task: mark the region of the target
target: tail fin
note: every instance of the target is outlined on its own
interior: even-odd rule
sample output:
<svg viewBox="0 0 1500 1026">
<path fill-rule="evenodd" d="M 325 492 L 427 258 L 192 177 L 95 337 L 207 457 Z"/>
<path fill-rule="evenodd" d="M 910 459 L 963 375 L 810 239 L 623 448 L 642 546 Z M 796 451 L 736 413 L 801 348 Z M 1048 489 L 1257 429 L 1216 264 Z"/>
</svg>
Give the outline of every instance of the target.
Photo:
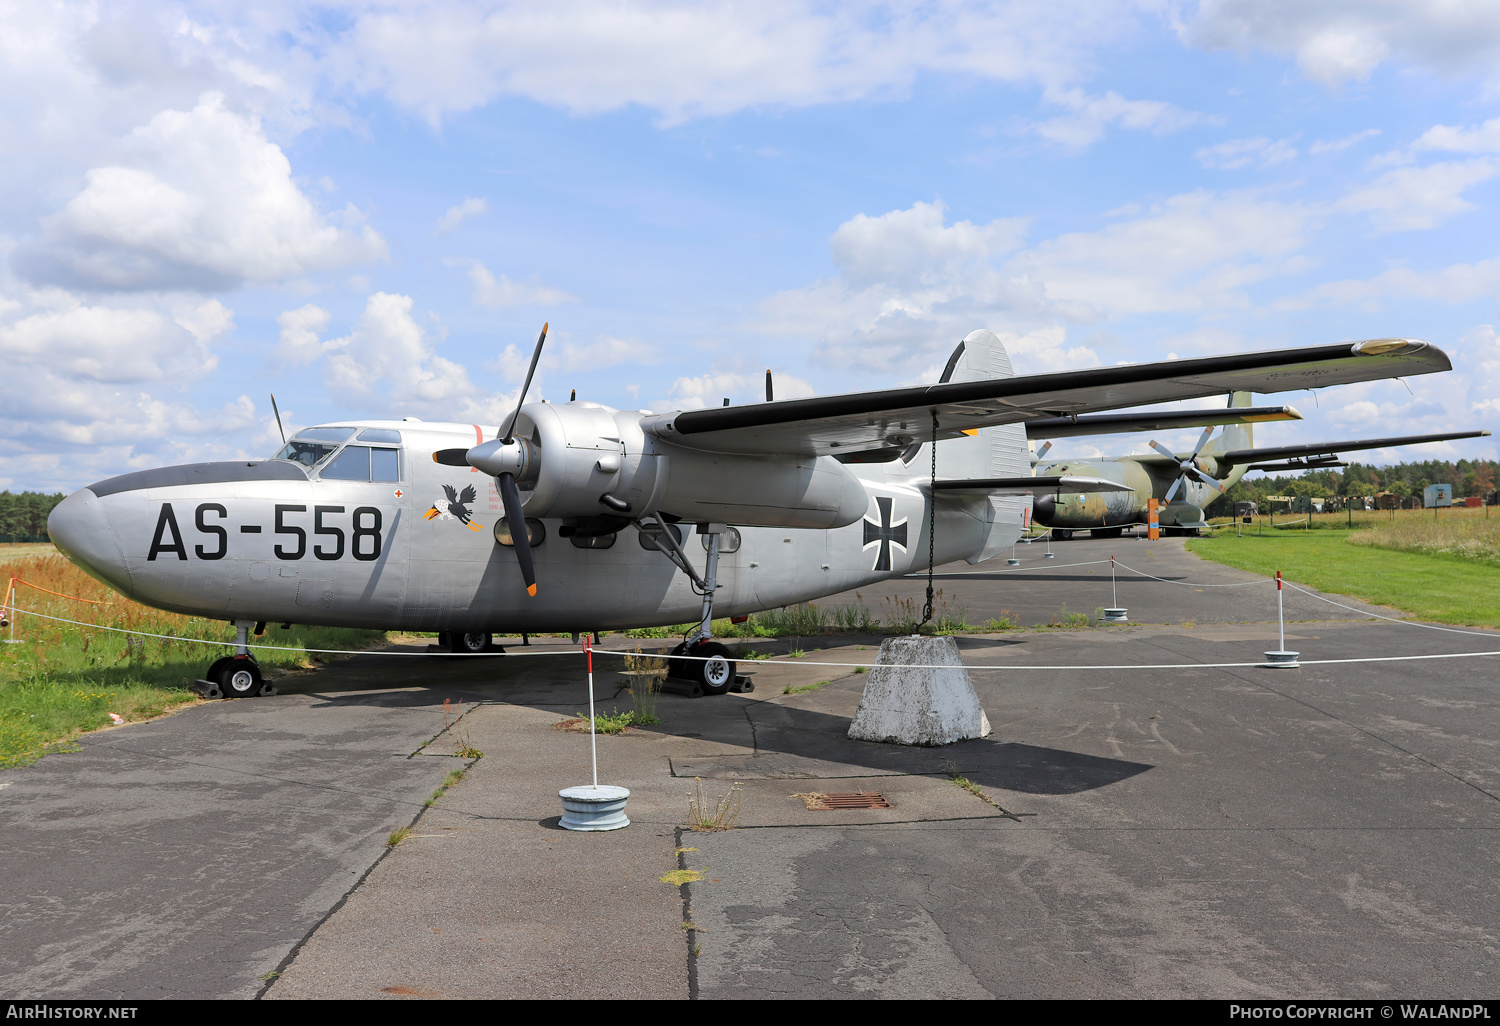
<svg viewBox="0 0 1500 1026">
<path fill-rule="evenodd" d="M 946 478 L 992 478 L 1026 476 L 1031 473 L 1024 424 L 980 428 L 974 437 L 942 442 L 938 451 L 939 476 Z M 943 380 L 968 381 L 1010 377 L 1014 375 L 1012 364 L 1001 340 L 991 330 L 979 329 L 968 334 L 948 362 Z M 968 560 L 973 564 L 989 558 L 1014 543 L 1024 522 L 1029 522 L 1031 498 L 1023 496 L 992 496 L 988 498 L 990 531 L 982 550 Z"/>
<path fill-rule="evenodd" d="M 1253 448 L 1253 424 L 1224 425 L 1216 441 L 1206 448 L 1206 451 L 1226 452 L 1241 449 Z M 1231 394 L 1229 408 L 1246 408 L 1253 405 L 1251 392 L 1239 391 Z"/>
</svg>

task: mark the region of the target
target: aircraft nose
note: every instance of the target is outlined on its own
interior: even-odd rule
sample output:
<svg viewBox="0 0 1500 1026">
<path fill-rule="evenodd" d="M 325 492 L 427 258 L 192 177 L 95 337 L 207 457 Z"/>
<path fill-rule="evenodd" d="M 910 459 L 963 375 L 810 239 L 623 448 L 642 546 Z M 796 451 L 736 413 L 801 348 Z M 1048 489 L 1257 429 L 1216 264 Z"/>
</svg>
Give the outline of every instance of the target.
<svg viewBox="0 0 1500 1026">
<path fill-rule="evenodd" d="M 84 488 L 70 495 L 54 508 L 48 518 L 47 527 L 50 538 L 62 553 L 92 576 L 114 587 L 119 587 L 127 576 L 123 558 L 100 500 L 91 490 Z"/>
<path fill-rule="evenodd" d="M 1055 512 L 1055 497 L 1050 494 L 1034 496 L 1033 505 L 1033 519 L 1044 523 L 1050 520 Z"/>
</svg>

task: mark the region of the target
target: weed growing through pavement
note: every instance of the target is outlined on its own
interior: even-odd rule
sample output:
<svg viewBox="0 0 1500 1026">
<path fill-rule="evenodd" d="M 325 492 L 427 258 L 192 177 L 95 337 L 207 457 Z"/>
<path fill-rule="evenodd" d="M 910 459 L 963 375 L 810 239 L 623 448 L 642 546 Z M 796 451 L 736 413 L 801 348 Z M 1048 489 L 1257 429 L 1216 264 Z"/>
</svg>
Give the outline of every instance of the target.
<svg viewBox="0 0 1500 1026">
<path fill-rule="evenodd" d="M 662 684 L 668 672 L 668 666 L 666 660 L 647 655 L 637 646 L 632 652 L 624 657 L 624 666 L 631 682 L 629 690 L 635 708 L 630 725 L 643 726 L 657 724 L 661 722 L 655 711 Z"/>
<path fill-rule="evenodd" d="M 811 692 L 818 690 L 830 683 L 829 681 L 822 681 L 814 684 L 792 687 L 794 686 L 788 686 L 784 688 L 783 694 L 788 695 L 793 695 Z"/>
<path fill-rule="evenodd" d="M 619 734 L 625 732 L 631 725 L 640 725 L 635 712 L 613 710 L 609 713 L 599 713 L 595 716 L 594 729 L 598 734 Z M 553 724 L 553 729 L 584 733 L 588 733 L 590 729 L 588 717 L 581 713 L 575 713 L 573 718 L 562 720 Z"/>
<path fill-rule="evenodd" d="M 398 845 L 412 833 L 411 827 L 403 826 L 397 828 L 390 833 L 386 843 L 388 847 L 394 847 Z"/>
<path fill-rule="evenodd" d="M 484 754 L 472 744 L 469 734 L 469 724 L 463 717 L 461 702 L 457 709 L 449 698 L 445 698 L 443 703 L 444 719 L 444 731 L 454 728 L 454 739 L 456 743 L 455 756 L 466 759 L 479 759 Z"/>
<path fill-rule="evenodd" d="M 735 781 L 727 795 L 718 795 L 710 802 L 703 788 L 703 779 L 695 777 L 695 790 L 689 796 L 689 825 L 692 830 L 701 832 L 730 830 L 736 826 L 739 817 L 741 784 Z"/>
<path fill-rule="evenodd" d="M 1087 614 L 1069 611 L 1067 604 L 1063 603 L 1060 610 L 1046 626 L 1053 628 L 1066 629 L 1075 629 L 1091 627 L 1094 621 Z M 1099 610 L 1100 615 L 1102 619 L 1102 610 Z"/>
<path fill-rule="evenodd" d="M 681 886 L 685 884 L 699 882 L 705 879 L 705 873 L 701 871 L 685 869 L 677 869 L 669 872 L 658 878 L 660 882 L 666 883 L 675 886 Z"/>
<path fill-rule="evenodd" d="M 424 807 L 432 807 L 442 796 L 446 790 L 462 780 L 467 771 L 463 769 L 449 771 L 442 783 L 424 803 Z"/>
<path fill-rule="evenodd" d="M 869 668 L 862 666 L 856 666 L 853 671 L 854 674 L 862 674 L 868 672 Z"/>
</svg>

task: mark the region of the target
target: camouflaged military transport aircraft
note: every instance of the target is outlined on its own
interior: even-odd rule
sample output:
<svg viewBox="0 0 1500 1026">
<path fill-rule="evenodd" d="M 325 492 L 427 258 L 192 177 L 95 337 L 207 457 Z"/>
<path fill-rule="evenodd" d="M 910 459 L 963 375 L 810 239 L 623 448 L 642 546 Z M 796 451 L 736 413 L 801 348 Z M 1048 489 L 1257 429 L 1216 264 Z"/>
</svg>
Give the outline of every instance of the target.
<svg viewBox="0 0 1500 1026">
<path fill-rule="evenodd" d="M 1147 523 L 1149 498 L 1159 499 L 1159 524 L 1170 533 L 1196 533 L 1207 526 L 1202 509 L 1250 471 L 1292 471 L 1346 466 L 1338 453 L 1486 436 L 1491 433 L 1484 430 L 1260 448 L 1253 447 L 1254 423 L 1302 418 L 1293 407 L 1251 407 L 1249 392 L 1235 392 L 1223 411 L 1174 411 L 1169 413 L 1107 414 L 1029 423 L 1027 429 L 1030 440 L 1088 433 L 1164 430 L 1184 426 L 1206 426 L 1191 454 L 1175 454 L 1154 440 L 1149 443 L 1156 453 L 1107 459 L 1040 462 L 1051 442 L 1037 451 L 1037 474 L 1046 478 L 1083 476 L 1114 481 L 1122 486 L 1113 492 L 1099 489 L 1069 494 L 1065 488 L 1035 497 L 1033 516 L 1036 524 L 1052 528 L 1053 537 L 1066 540 L 1077 530 L 1090 530 L 1092 537 L 1119 536 L 1126 526 Z M 1216 425 L 1224 425 L 1219 440 L 1208 441 Z"/>
<path fill-rule="evenodd" d="M 50 515 L 50 537 L 71 560 L 109 586 L 149 606 L 232 622 L 238 648 L 206 671 L 229 697 L 268 693 L 247 645 L 251 629 L 282 622 L 436 632 L 453 651 L 485 651 L 496 633 L 614 630 L 695 621 L 701 624 L 677 649 L 702 661 L 679 660 L 674 672 L 698 676 L 706 692 L 723 693 L 735 678 L 729 651 L 711 640 L 709 621 L 835 594 L 954 559 L 984 561 L 1018 540 L 1033 493 L 1119 488 L 1118 482 L 1032 475 L 1024 427 L 1028 421 L 1246 390 L 1274 392 L 1450 370 L 1448 355 L 1422 341 L 1394 339 L 1016 377 L 999 338 L 984 329 L 966 336 L 935 385 L 686 411 L 622 411 L 588 401 L 524 403 L 547 330 L 542 329 L 516 412 L 504 427 L 398 420 L 341 420 L 299 431 L 271 460 L 176 466 L 118 476 L 72 493 Z"/>
</svg>

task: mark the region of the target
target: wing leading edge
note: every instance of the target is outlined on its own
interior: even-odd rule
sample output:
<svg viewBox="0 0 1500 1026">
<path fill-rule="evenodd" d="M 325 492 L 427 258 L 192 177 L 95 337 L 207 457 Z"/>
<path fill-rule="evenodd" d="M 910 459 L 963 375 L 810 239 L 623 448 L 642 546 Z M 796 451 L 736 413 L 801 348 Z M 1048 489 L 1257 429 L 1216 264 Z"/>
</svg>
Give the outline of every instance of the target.
<svg viewBox="0 0 1500 1026">
<path fill-rule="evenodd" d="M 1451 362 L 1442 350 L 1416 339 L 1379 339 L 1353 343 L 1005 378 L 959 382 L 663 414 L 643 420 L 643 428 L 668 442 L 703 451 L 749 454 L 829 455 L 909 444 L 932 438 L 935 417 L 937 438 L 953 438 L 978 428 L 1242 391 L 1265 393 L 1313 388 L 1450 370 Z"/>
<path fill-rule="evenodd" d="M 1321 456 L 1335 457 L 1343 451 L 1366 450 L 1487 436 L 1492 433 L 1485 430 L 1432 434 L 1275 447 L 1234 450 L 1219 454 L 1210 454 L 1222 464 L 1238 465 Z"/>
<path fill-rule="evenodd" d="M 1118 482 L 1096 477 L 1074 476 L 1021 477 L 951 480 L 938 480 L 932 486 L 936 492 L 974 492 L 995 495 L 1021 495 L 1051 492 L 1064 492 L 1071 494 L 1090 492 L 1128 492 L 1134 490 Z"/>
</svg>

